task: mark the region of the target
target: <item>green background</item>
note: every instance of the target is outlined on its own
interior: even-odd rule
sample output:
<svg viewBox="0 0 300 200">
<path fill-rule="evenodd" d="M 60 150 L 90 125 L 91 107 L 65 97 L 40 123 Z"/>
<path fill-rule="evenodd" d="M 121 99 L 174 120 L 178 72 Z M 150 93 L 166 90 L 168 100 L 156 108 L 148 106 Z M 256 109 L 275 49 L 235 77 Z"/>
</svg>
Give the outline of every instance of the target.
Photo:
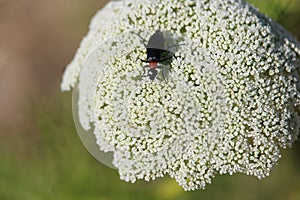
<svg viewBox="0 0 300 200">
<path fill-rule="evenodd" d="M 165 177 L 150 182 L 140 181 L 134 184 L 124 182 L 119 179 L 117 171 L 103 165 L 92 157 L 83 146 L 76 132 L 73 121 L 71 106 L 71 92 L 62 94 L 59 90 L 59 83 L 63 69 L 71 59 L 82 37 L 87 31 L 89 20 L 93 15 L 106 1 L 68 1 L 63 4 L 55 0 L 48 10 L 39 13 L 36 9 L 44 9 L 43 5 L 34 8 L 38 1 L 30 0 L 26 8 L 20 6 L 17 1 L 0 1 L 0 33 L 6 33 L 0 37 L 0 46 L 11 47 L 11 51 L 7 50 L 13 58 L 34 67 L 28 67 L 34 75 L 30 76 L 35 81 L 27 91 L 31 91 L 32 85 L 36 88 L 30 95 L 25 95 L 17 98 L 25 98 L 18 105 L 21 119 L 4 112 L 8 117 L 0 121 L 0 200 L 38 200 L 42 199 L 75 200 L 101 200 L 120 199 L 124 200 L 145 199 L 176 199 L 180 200 L 197 199 L 246 199 L 300 200 L 300 144 L 297 140 L 292 149 L 282 149 L 283 156 L 269 177 L 262 180 L 241 174 L 216 176 L 213 181 L 205 190 L 186 192 L 172 179 Z M 300 0 L 250 0 L 251 3 L 293 33 L 300 40 Z M 23 38 L 24 42 L 14 44 L 13 36 Z M 44 22 L 34 21 L 40 15 L 47 15 Z M 18 32 L 16 36 L 8 33 L 14 26 Z M 34 11 L 38 13 L 29 18 L 25 17 Z M 5 88 L 1 87 L 1 93 L 5 95 Z M 22 46 L 25 50 L 20 52 L 18 51 Z M 2 69 L 10 66 L 2 64 Z M 16 73 L 20 73 L 21 68 L 17 68 Z M 12 10 L 19 14 L 11 14 Z M 2 31 L 1 27 L 9 27 Z M 18 93 L 17 88 L 13 93 Z M 20 20 L 26 18 L 25 22 Z"/>
</svg>

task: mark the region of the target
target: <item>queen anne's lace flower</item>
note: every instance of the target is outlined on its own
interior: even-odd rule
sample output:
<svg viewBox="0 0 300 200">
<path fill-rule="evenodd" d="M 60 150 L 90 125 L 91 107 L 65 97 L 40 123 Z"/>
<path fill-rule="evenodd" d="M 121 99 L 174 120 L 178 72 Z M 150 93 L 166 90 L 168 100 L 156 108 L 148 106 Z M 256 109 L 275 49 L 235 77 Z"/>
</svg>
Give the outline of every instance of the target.
<svg viewBox="0 0 300 200">
<path fill-rule="evenodd" d="M 61 86 L 62 90 L 70 90 L 77 82 L 80 94 L 78 105 L 81 125 L 87 130 L 93 127 L 97 142 L 102 151 L 114 153 L 114 164 L 123 180 L 134 182 L 138 179 L 150 180 L 167 174 L 176 179 L 185 190 L 203 189 L 215 174 L 233 174 L 238 172 L 262 178 L 268 175 L 280 157 L 280 147 L 291 146 L 297 137 L 299 129 L 299 74 L 300 52 L 299 43 L 281 27 L 241 0 L 126 0 L 121 2 L 110 3 L 95 15 L 90 26 L 90 31 L 84 39 L 73 60 L 66 69 Z M 167 81 L 139 79 L 143 71 L 143 63 L 137 58 L 146 58 L 145 49 L 140 39 L 129 32 L 140 33 L 146 40 L 158 29 L 182 39 L 185 44 L 180 47 L 170 65 L 172 69 Z"/>
</svg>

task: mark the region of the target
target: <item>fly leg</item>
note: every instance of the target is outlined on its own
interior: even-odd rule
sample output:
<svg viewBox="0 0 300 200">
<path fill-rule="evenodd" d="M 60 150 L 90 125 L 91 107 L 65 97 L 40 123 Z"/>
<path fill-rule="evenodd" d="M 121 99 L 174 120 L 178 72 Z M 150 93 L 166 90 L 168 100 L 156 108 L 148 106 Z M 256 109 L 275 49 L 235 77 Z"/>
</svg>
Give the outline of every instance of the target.
<svg viewBox="0 0 300 200">
<path fill-rule="evenodd" d="M 161 71 L 161 72 L 163 80 L 167 81 L 168 79 L 169 74 L 170 70 L 170 69 L 171 68 L 166 65 L 160 64 L 160 66 L 156 67 L 162 70 Z"/>
<path fill-rule="evenodd" d="M 147 73 L 146 70 L 146 68 L 150 68 L 148 67 L 150 66 L 146 65 L 143 67 L 144 71 L 142 75 L 141 74 L 140 80 L 144 77 L 148 77 L 149 76 L 149 70 L 148 73 L 146 76 L 145 74 Z"/>
<path fill-rule="evenodd" d="M 132 31 L 131 32 L 131 33 L 139 37 L 142 41 L 143 45 L 147 48 L 146 42 L 148 41 L 143 38 L 143 37 L 136 33 Z"/>
</svg>

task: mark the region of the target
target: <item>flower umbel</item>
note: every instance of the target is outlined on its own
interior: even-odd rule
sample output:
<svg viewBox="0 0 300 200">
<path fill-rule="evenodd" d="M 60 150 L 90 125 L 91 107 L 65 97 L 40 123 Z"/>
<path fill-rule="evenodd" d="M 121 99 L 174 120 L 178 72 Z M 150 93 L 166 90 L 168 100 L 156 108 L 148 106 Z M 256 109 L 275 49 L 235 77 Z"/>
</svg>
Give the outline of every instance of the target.
<svg viewBox="0 0 300 200">
<path fill-rule="evenodd" d="M 77 84 L 79 91 L 78 109 L 80 123 L 85 130 L 93 129 L 100 151 L 113 152 L 113 164 L 118 169 L 121 179 L 132 182 L 141 179 L 149 180 L 169 174 L 186 190 L 204 189 L 215 174 L 226 174 L 243 173 L 261 178 L 268 176 L 280 157 L 280 148 L 290 147 L 297 138 L 299 130 L 299 90 L 300 44 L 280 26 L 243 1 L 237 0 L 184 0 L 180 1 L 166 0 L 126 0 L 110 3 L 96 14 L 90 26 L 90 31 L 84 39 L 73 60 L 66 69 L 61 86 L 62 90 L 69 90 Z M 146 78 L 140 79 L 143 69 L 143 63 L 138 59 L 146 57 L 145 48 L 140 38 L 130 33 L 135 32 L 147 39 L 158 29 L 167 36 L 186 44 L 179 47 L 170 65 L 170 73 L 167 81 L 157 79 L 153 81 Z"/>
</svg>

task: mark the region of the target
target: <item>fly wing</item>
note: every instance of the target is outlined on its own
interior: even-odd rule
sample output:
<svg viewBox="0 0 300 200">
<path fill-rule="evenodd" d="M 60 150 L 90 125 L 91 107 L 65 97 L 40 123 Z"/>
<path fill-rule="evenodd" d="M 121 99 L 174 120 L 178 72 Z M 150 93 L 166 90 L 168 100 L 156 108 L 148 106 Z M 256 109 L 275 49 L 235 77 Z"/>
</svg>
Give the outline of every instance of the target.
<svg viewBox="0 0 300 200">
<path fill-rule="evenodd" d="M 163 33 L 159 30 L 157 30 L 150 38 L 147 45 L 147 59 L 151 58 L 155 58 L 155 60 L 160 60 L 162 56 L 162 54 L 164 50 L 164 37 Z"/>
<path fill-rule="evenodd" d="M 147 48 L 156 49 L 164 50 L 164 37 L 163 33 L 159 30 L 157 30 L 150 38 L 147 45 Z"/>
</svg>

